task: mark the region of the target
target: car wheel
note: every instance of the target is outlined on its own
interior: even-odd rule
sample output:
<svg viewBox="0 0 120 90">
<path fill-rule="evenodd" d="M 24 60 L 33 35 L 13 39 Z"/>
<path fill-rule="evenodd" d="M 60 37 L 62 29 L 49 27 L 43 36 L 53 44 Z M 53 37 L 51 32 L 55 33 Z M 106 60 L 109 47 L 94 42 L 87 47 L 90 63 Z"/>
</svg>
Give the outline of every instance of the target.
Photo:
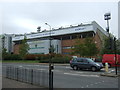
<svg viewBox="0 0 120 90">
<path fill-rule="evenodd" d="M 78 70 L 78 67 L 77 66 L 73 66 L 73 70 Z"/>
<path fill-rule="evenodd" d="M 97 70 L 96 67 L 91 67 L 92 72 L 93 71 L 96 71 Z"/>
</svg>

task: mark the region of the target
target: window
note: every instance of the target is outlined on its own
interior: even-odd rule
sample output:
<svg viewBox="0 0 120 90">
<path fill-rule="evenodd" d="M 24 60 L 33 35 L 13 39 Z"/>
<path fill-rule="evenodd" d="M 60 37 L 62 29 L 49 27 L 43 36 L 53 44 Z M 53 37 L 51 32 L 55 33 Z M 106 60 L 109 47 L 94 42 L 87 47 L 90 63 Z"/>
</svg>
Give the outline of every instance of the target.
<svg viewBox="0 0 120 90">
<path fill-rule="evenodd" d="M 67 47 L 63 47 L 63 49 L 71 49 L 71 46 L 65 46 Z"/>
<path fill-rule="evenodd" d="M 72 35 L 72 39 L 75 39 L 79 37 L 76 35 Z"/>
<path fill-rule="evenodd" d="M 77 62 L 83 62 L 83 59 L 78 58 Z"/>
<path fill-rule="evenodd" d="M 70 36 L 64 36 L 63 35 L 62 40 L 69 40 L 70 38 Z"/>
</svg>

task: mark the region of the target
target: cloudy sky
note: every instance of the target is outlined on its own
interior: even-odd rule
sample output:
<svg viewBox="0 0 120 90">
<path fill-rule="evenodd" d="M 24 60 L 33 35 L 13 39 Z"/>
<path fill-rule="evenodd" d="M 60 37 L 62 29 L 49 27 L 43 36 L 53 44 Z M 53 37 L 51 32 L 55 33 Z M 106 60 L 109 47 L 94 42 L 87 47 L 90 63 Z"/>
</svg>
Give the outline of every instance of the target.
<svg viewBox="0 0 120 90">
<path fill-rule="evenodd" d="M 105 1 L 105 0 L 101 2 L 102 1 L 94 1 L 88 2 L 84 0 L 84 2 L 79 2 L 75 0 L 74 2 L 69 1 L 69 0 L 65 2 L 63 1 L 57 2 L 53 1 L 39 2 L 35 0 L 34 2 L 30 0 L 30 2 L 24 2 L 25 0 L 21 2 L 16 2 L 12 1 L 11 3 L 9 0 L 9 2 L 5 0 L 6 1 L 1 2 L 0 5 L 0 13 L 3 13 L 1 14 L 0 15 L 0 22 L 2 26 L 1 31 L 2 29 L 2 33 L 13 34 L 21 34 L 25 33 L 36 32 L 37 31 L 37 27 L 40 26 L 42 30 L 46 29 L 49 30 L 49 27 L 45 25 L 46 22 L 51 25 L 52 28 L 54 28 L 69 25 L 74 24 L 78 24 L 86 22 L 95 21 L 105 29 L 107 24 L 105 20 L 104 19 L 104 14 L 108 12 L 112 13 L 111 14 L 110 27 L 110 32 L 116 36 L 117 38 L 118 36 L 118 0 Z"/>
</svg>

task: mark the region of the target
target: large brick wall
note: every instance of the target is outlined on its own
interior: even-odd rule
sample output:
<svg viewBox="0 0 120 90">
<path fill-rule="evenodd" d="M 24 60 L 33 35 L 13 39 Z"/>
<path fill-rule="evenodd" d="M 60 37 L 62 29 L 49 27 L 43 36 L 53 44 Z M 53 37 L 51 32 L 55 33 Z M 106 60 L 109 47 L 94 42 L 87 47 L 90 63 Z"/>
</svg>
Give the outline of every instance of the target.
<svg viewBox="0 0 120 90">
<path fill-rule="evenodd" d="M 20 44 L 15 44 L 14 47 L 13 52 L 14 50 L 14 54 L 19 54 L 19 50 Z"/>
<path fill-rule="evenodd" d="M 76 43 L 76 39 L 71 39 L 73 40 L 63 40 L 61 41 L 62 47 L 62 53 L 71 53 L 73 51 L 70 49 L 63 49 L 63 47 L 74 46 Z M 99 50 L 102 48 L 102 41 L 101 41 L 99 36 L 97 32 L 93 38 L 94 41 L 96 45 Z M 82 38 L 78 40 L 81 41 L 79 42 L 83 43 L 84 38 Z"/>
</svg>

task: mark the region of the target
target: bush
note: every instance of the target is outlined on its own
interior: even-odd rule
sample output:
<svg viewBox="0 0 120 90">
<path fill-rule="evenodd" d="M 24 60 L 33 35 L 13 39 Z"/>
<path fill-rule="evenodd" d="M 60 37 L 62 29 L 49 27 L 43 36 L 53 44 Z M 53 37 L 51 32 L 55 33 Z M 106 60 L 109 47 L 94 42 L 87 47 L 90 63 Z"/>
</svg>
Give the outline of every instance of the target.
<svg viewBox="0 0 120 90">
<path fill-rule="evenodd" d="M 52 63 L 69 63 L 69 62 L 71 58 L 66 56 L 67 57 L 53 57 L 51 60 Z M 51 59 L 43 59 L 38 62 L 42 63 L 49 63 L 49 60 Z"/>
<path fill-rule="evenodd" d="M 36 55 L 32 54 L 28 54 L 25 56 L 25 60 L 35 60 L 36 59 Z"/>
<path fill-rule="evenodd" d="M 6 54 L 3 58 L 3 60 L 21 60 L 22 59 L 20 55 L 16 54 Z"/>
</svg>

